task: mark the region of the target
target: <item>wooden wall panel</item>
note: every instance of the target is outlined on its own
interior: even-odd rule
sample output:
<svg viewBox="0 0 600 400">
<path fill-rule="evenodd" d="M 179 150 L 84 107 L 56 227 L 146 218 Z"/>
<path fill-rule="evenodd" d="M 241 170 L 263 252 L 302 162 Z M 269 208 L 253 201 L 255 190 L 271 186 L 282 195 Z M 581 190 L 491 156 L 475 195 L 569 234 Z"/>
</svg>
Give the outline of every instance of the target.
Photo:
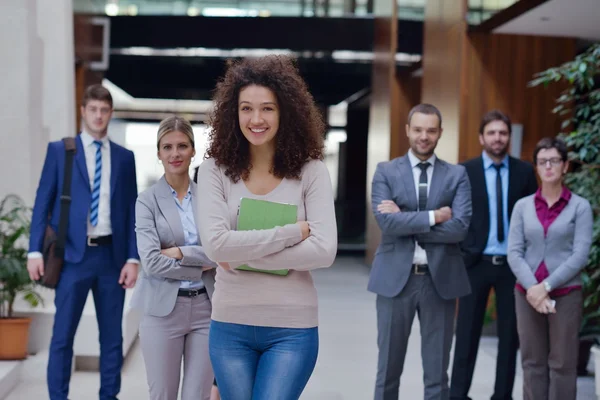
<svg viewBox="0 0 600 400">
<path fill-rule="evenodd" d="M 366 222 L 366 244 L 365 261 L 369 266 L 381 238 L 381 233 L 372 213 L 370 200 L 372 179 L 378 162 L 389 160 L 391 151 L 391 138 L 399 133 L 400 118 L 398 114 L 400 88 L 396 78 L 396 68 L 395 55 L 397 47 L 397 34 L 398 24 L 396 3 L 388 0 L 379 0 L 375 2 L 374 41 L 374 57 L 372 71 L 371 100 L 369 119 L 369 130 L 367 159 Z"/>
<path fill-rule="evenodd" d="M 421 95 L 421 85 L 422 81 L 420 77 L 412 77 L 408 74 L 397 75 L 394 84 L 397 88 L 397 95 L 392 113 L 398 120 L 395 124 L 399 129 L 397 133 L 391 135 L 390 148 L 390 159 L 405 155 L 409 148 L 409 144 L 406 136 L 405 129 L 408 114 L 412 107 L 420 103 Z"/>
<path fill-rule="evenodd" d="M 461 83 L 460 79 L 462 68 L 464 42 L 467 26 L 464 18 L 467 8 L 467 0 L 427 0 L 425 10 L 423 65 L 422 102 L 430 103 L 438 107 L 442 115 L 444 131 L 436 152 L 439 157 L 450 162 L 456 162 L 459 144 L 460 114 L 460 101 Z"/>
<path fill-rule="evenodd" d="M 104 77 L 104 71 L 91 71 L 88 64 L 93 61 L 100 61 L 102 52 L 102 30 L 97 26 L 93 25 L 91 21 L 92 15 L 74 14 L 74 43 L 76 64 L 75 67 L 75 76 L 76 124 L 78 133 L 80 129 L 81 115 L 80 111 L 81 101 L 85 88 L 93 84 L 101 83 Z"/>
<path fill-rule="evenodd" d="M 562 88 L 555 86 L 547 88 L 539 87 L 528 89 L 527 85 L 535 73 L 571 60 L 576 54 L 575 40 L 571 39 L 514 35 L 496 35 L 484 33 L 471 33 L 466 37 L 464 63 L 462 70 L 460 141 L 458 160 L 462 161 L 477 156 L 482 152 L 478 139 L 478 132 L 480 120 L 483 114 L 492 109 L 497 108 L 509 115 L 514 123 L 523 124 L 522 159 L 529 159 L 538 140 L 545 136 L 555 136 L 560 130 L 560 120 L 550 112 L 555 105 L 555 99 Z"/>
</svg>

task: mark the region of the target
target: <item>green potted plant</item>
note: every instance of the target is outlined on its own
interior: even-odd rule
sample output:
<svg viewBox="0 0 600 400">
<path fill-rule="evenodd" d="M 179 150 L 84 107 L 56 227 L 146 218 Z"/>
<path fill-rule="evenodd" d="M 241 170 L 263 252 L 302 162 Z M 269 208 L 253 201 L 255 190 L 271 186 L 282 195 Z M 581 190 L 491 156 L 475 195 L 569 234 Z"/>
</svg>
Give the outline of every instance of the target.
<svg viewBox="0 0 600 400">
<path fill-rule="evenodd" d="M 8 195 L 0 203 L 0 247 L 1 251 L 0 258 L 0 359 L 4 360 L 11 359 L 21 359 L 26 358 L 29 333 L 30 318 L 16 318 L 13 314 L 13 309 L 16 298 L 20 294 L 33 308 L 43 302 L 42 298 L 34 289 L 34 283 L 30 280 L 26 266 L 31 211 L 18 196 Z"/>
<path fill-rule="evenodd" d="M 594 44 L 572 61 L 537 74 L 529 84 L 531 86 L 558 84 L 567 84 L 557 99 L 557 105 L 553 111 L 564 117 L 560 134 L 570 148 L 569 157 L 572 168 L 564 180 L 569 189 L 590 201 L 594 213 L 593 241 L 588 263 L 582 273 L 584 301 L 583 319 L 580 331 L 580 360 L 579 373 L 585 373 L 592 345 L 597 344 L 600 336 L 600 162 L 600 44 Z M 600 372 L 597 376 L 597 392 L 600 393 Z M 600 371 L 600 358 L 596 362 L 596 370 Z M 600 357 L 600 348 L 595 347 L 594 351 Z"/>
</svg>

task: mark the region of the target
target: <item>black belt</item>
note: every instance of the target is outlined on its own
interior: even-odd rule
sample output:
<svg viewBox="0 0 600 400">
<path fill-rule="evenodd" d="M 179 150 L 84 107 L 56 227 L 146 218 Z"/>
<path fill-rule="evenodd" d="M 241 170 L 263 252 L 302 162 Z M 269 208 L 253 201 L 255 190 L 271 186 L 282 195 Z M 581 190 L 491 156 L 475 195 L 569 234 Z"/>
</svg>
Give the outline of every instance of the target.
<svg viewBox="0 0 600 400">
<path fill-rule="evenodd" d="M 185 297 L 195 297 L 201 294 L 206 293 L 206 289 L 204 286 L 203 288 L 195 289 L 179 289 L 178 292 L 178 296 Z"/>
<path fill-rule="evenodd" d="M 87 245 L 93 247 L 100 246 L 104 246 L 112 244 L 112 235 L 108 235 L 106 236 L 92 237 L 88 236 L 87 239 Z"/>
<path fill-rule="evenodd" d="M 416 275 L 424 275 L 429 274 L 429 271 L 428 264 L 412 264 L 412 268 L 411 272 Z"/>
<path fill-rule="evenodd" d="M 494 265 L 505 265 L 507 262 L 507 256 L 503 255 L 482 255 L 482 260 L 490 263 Z"/>
</svg>

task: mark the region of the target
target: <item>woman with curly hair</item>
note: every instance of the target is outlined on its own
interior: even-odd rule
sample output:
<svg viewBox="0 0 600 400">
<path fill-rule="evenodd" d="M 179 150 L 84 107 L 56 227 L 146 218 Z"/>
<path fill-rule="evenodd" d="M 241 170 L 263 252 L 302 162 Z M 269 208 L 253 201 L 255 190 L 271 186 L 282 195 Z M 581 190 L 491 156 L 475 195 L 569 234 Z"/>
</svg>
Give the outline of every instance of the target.
<svg viewBox="0 0 600 400">
<path fill-rule="evenodd" d="M 219 264 L 209 339 L 209 351 L 221 395 L 226 400 L 298 399 L 312 374 L 318 355 L 318 322 L 317 295 L 309 270 L 328 267 L 334 262 L 337 248 L 337 232 L 331 183 L 327 168 L 322 161 L 325 125 L 311 95 L 291 59 L 279 55 L 231 62 L 224 77 L 217 85 L 207 159 L 200 166 L 198 173 L 198 200 L 200 237 L 207 255 Z M 243 197 L 298 205 L 298 222 L 273 229 L 245 231 L 236 231 L 238 206 Z M 236 269 L 243 264 L 259 270 L 290 270 L 286 276 Z"/>
</svg>

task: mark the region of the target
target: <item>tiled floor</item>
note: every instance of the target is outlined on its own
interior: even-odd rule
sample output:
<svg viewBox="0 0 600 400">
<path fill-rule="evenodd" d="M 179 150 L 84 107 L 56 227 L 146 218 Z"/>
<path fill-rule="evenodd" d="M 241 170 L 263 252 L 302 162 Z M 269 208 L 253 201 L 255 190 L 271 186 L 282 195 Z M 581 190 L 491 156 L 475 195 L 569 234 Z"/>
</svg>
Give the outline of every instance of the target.
<svg viewBox="0 0 600 400">
<path fill-rule="evenodd" d="M 301 399 L 306 400 L 372 400 L 377 356 L 376 337 L 375 296 L 365 290 L 369 272 L 360 259 L 340 256 L 331 269 L 315 271 L 313 275 L 319 292 L 320 310 L 320 355 L 315 371 Z M 492 338 L 484 338 L 481 345 L 470 396 L 475 400 L 489 399 L 492 391 L 495 366 L 496 341 Z M 423 393 L 418 324 L 414 324 L 399 397 L 404 400 L 421 399 Z M 26 400 L 47 398 L 44 379 L 46 358 L 43 353 L 27 360 L 24 367 L 25 375 L 21 384 L 5 400 Z M 136 343 L 127 359 L 123 372 L 121 400 L 140 400 L 147 399 L 145 372 L 140 350 Z M 71 381 L 71 400 L 85 400 L 97 398 L 98 377 L 96 373 L 76 372 Z M 579 378 L 578 400 L 595 400 L 593 378 Z M 519 369 L 513 400 L 522 400 L 521 389 L 522 382 Z"/>
</svg>

